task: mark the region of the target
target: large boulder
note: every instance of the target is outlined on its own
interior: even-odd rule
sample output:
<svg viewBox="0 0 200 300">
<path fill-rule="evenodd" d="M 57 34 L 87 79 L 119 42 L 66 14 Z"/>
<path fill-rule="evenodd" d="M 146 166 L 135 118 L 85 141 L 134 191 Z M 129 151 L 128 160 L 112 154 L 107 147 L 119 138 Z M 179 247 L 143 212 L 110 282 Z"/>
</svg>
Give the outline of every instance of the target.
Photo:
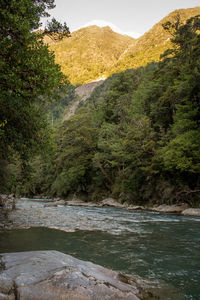
<svg viewBox="0 0 200 300">
<path fill-rule="evenodd" d="M 136 282 L 131 282 L 131 276 L 127 277 L 119 273 L 89 262 L 82 261 L 65 254 L 55 251 L 34 251 L 32 252 L 8 253 L 0 255 L 0 300 L 4 299 L 33 300 L 100 300 L 104 299 L 117 300 L 127 299 L 128 300 L 136 300 L 141 299 L 139 289 Z"/>
</svg>

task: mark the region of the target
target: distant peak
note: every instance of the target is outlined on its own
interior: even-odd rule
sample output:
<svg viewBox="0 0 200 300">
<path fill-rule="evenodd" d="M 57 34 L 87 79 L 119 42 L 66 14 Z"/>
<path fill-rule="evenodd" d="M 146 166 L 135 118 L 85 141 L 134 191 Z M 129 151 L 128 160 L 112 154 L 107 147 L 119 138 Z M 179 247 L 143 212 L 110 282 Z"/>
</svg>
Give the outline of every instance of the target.
<svg viewBox="0 0 200 300">
<path fill-rule="evenodd" d="M 112 30 L 112 28 L 111 27 L 107 25 L 108 26 L 100 27 L 107 30 Z"/>
<path fill-rule="evenodd" d="M 112 23 L 108 21 L 102 20 L 93 20 L 89 22 L 88 22 L 79 28 L 79 29 L 91 26 L 96 26 L 101 28 L 105 28 L 106 30 L 110 30 L 120 34 L 129 36 L 133 38 L 137 38 L 141 35 L 140 34 L 133 31 L 125 32 L 118 27 Z"/>
</svg>

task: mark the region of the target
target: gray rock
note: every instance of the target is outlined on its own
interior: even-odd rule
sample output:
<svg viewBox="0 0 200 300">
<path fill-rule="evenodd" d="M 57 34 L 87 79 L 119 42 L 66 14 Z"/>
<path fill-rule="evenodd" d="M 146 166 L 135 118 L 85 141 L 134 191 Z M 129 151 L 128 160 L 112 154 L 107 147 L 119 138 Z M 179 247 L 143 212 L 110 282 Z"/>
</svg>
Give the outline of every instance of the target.
<svg viewBox="0 0 200 300">
<path fill-rule="evenodd" d="M 94 264 L 76 259 L 71 256 L 55 251 L 36 251 L 32 252 L 8 253 L 0 256 L 2 269 L 0 273 L 0 299 L 13 300 L 11 299 L 26 300 L 96 300 L 109 299 L 121 300 L 125 299 L 130 300 L 139 300 L 141 296 L 139 289 L 135 281 L 131 281 L 130 276 L 122 275 L 116 272 Z"/>
<path fill-rule="evenodd" d="M 189 208 L 187 209 L 186 209 L 183 211 L 182 212 L 183 215 L 194 216 L 199 216 L 200 218 L 200 208 Z"/>
</svg>

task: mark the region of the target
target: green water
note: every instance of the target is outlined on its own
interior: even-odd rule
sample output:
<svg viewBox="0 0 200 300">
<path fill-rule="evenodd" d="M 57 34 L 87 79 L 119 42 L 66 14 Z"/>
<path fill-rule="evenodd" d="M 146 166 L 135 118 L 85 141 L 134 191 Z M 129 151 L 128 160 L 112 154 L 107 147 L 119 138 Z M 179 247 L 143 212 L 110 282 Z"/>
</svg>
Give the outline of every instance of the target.
<svg viewBox="0 0 200 300">
<path fill-rule="evenodd" d="M 131 274 L 135 274 L 150 280 L 168 284 L 172 287 L 179 291 L 180 299 L 200 300 L 200 219 L 196 218 L 146 212 L 130 212 L 125 210 L 109 208 L 64 207 L 48 209 L 48 214 L 59 215 L 60 227 L 64 226 L 62 219 L 65 215 L 75 223 L 72 224 L 78 224 L 78 230 L 74 232 L 66 232 L 58 230 L 45 228 L 34 228 L 8 231 L 0 233 L 0 253 L 11 252 L 35 250 L 57 250 L 74 256 L 80 259 L 91 261 L 109 268 Z M 177 300 L 176 296 L 169 298 L 162 298 L 162 300 L 168 299 L 173 300 Z M 88 230 L 79 230 L 85 226 L 86 223 Z"/>
</svg>

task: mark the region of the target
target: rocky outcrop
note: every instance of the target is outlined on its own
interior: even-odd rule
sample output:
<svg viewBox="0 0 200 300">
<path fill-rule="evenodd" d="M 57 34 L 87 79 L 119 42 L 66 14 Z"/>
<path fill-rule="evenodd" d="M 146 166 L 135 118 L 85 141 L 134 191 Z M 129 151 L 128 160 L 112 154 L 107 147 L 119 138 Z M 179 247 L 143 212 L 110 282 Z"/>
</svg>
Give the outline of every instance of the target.
<svg viewBox="0 0 200 300">
<path fill-rule="evenodd" d="M 100 300 L 104 299 L 123 300 L 121 299 L 134 300 L 143 299 L 142 290 L 134 277 L 123 275 L 119 273 L 89 262 L 82 261 L 65 254 L 55 251 L 34 251 L 32 252 L 26 252 L 3 254 L 0 255 L 0 299 L 34 300 L 92 300 Z"/>
<path fill-rule="evenodd" d="M 183 216 L 184 215 L 192 216 L 196 216 L 200 217 L 200 208 L 189 208 L 182 211 Z"/>
<path fill-rule="evenodd" d="M 91 95 L 95 88 L 102 84 L 105 81 L 103 80 L 98 80 L 100 81 L 96 81 L 90 82 L 84 85 L 80 86 L 75 89 L 75 94 L 77 95 L 78 99 L 72 103 L 70 107 L 69 108 L 68 112 L 64 115 L 63 120 L 64 121 L 69 119 L 70 117 L 74 115 L 78 107 L 81 102 L 85 102 Z"/>
</svg>

